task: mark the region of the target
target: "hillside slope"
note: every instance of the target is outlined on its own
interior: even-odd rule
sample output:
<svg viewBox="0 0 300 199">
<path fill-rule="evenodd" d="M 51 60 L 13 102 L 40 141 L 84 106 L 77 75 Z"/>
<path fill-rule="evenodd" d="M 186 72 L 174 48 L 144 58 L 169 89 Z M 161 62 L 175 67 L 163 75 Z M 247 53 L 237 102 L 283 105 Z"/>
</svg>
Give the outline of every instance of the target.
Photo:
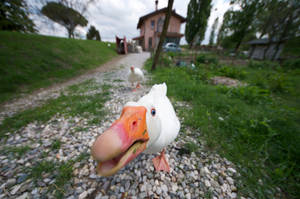
<svg viewBox="0 0 300 199">
<path fill-rule="evenodd" d="M 95 68 L 117 55 L 114 44 L 108 47 L 107 43 L 103 42 L 62 38 L 20 33 L 12 32 L 0 31 L 0 103 L 8 100 L 20 93 L 26 92 L 30 92 L 36 89 L 48 86 L 50 85 L 72 77 L 90 69 Z"/>
</svg>

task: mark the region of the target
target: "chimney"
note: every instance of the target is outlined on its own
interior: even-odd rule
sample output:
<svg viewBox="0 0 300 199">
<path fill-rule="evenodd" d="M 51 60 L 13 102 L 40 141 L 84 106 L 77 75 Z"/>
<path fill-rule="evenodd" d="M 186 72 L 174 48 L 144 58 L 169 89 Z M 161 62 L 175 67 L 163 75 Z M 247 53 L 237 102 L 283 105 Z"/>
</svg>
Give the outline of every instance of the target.
<svg viewBox="0 0 300 199">
<path fill-rule="evenodd" d="M 158 0 L 155 0 L 155 9 L 157 12 L 158 8 Z"/>
</svg>

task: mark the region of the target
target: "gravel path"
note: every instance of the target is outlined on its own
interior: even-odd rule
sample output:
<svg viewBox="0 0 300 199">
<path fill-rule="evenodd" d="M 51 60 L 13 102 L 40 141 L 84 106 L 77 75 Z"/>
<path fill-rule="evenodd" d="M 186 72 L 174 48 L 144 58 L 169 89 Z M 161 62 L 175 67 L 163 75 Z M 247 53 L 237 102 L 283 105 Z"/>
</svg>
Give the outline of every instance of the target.
<svg viewBox="0 0 300 199">
<path fill-rule="evenodd" d="M 137 67 L 142 67 L 144 61 L 149 57 L 149 53 L 144 53 L 140 54 L 136 54 L 120 55 L 97 68 L 79 76 L 73 78 L 67 81 L 62 83 L 56 84 L 50 87 L 44 89 L 44 88 L 38 90 L 29 95 L 26 95 L 11 101 L 0 106 L 0 122 L 6 117 L 11 116 L 17 112 L 30 108 L 38 106 L 42 104 L 47 100 L 51 98 L 57 98 L 62 90 L 71 85 L 73 85 L 98 76 L 101 77 L 103 73 L 119 68 L 123 66 L 129 66 L 133 64 Z"/>
<path fill-rule="evenodd" d="M 166 149 L 166 155 L 169 161 L 171 169 L 171 173 L 155 172 L 151 159 L 155 156 L 142 154 L 113 176 L 106 178 L 97 176 L 95 172 L 95 163 L 89 155 L 91 146 L 96 137 L 111 125 L 112 121 L 119 117 L 123 106 L 127 101 L 138 99 L 151 89 L 144 84 L 137 92 L 132 92 L 126 76 L 131 63 L 140 68 L 149 54 L 143 54 L 131 54 L 117 61 L 118 65 L 117 70 L 113 70 L 91 74 L 87 76 L 93 78 L 97 84 L 107 84 L 112 85 L 110 92 L 110 99 L 105 104 L 107 113 L 101 124 L 95 125 L 90 125 L 88 120 L 78 116 L 74 117 L 65 117 L 61 115 L 56 115 L 50 120 L 44 124 L 32 123 L 11 135 L 7 140 L 0 141 L 0 151 L 4 151 L 5 147 L 17 146 L 15 147 L 30 146 L 29 150 L 18 158 L 12 153 L 0 153 L 0 198 L 16 198 L 20 199 L 31 198 L 55 198 L 58 192 L 65 198 L 73 199 L 94 198 L 112 199 L 119 198 L 237 198 L 237 189 L 235 185 L 235 179 L 238 174 L 232 163 L 214 153 L 209 152 L 194 136 L 198 133 L 189 131 L 189 127 L 180 131 L 178 139 Z M 57 188 L 57 182 L 61 179 L 58 171 L 69 166 L 72 170 L 72 178 L 62 186 Z M 37 162 L 47 162 L 43 167 L 44 171 L 34 181 L 30 172 Z M 185 143 L 197 143 L 197 151 L 190 154 L 182 150 Z M 61 144 L 58 150 L 53 148 L 53 140 L 60 140 Z M 82 95 L 92 95 L 100 91 L 96 89 L 88 91 Z M 59 89 L 44 95 L 48 97 L 55 97 Z M 174 107 L 188 106 L 184 103 L 176 102 Z M 50 163 L 55 166 L 55 171 L 46 166 Z M 40 104 L 37 96 L 35 104 Z M 55 165 L 67 165 L 66 167 Z M 10 109 L 13 113 L 15 110 Z"/>
</svg>

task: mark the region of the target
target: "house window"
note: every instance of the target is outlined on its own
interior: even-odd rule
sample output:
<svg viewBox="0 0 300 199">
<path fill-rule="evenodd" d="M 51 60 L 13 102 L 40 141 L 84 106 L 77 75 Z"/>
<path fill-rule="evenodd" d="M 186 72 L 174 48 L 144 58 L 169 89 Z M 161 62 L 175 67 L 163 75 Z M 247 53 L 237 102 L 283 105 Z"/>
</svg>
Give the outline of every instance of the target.
<svg viewBox="0 0 300 199">
<path fill-rule="evenodd" d="M 149 47 L 147 48 L 152 48 L 152 37 L 150 37 L 148 41 Z"/>
<path fill-rule="evenodd" d="M 162 32 L 164 20 L 161 16 L 158 20 L 157 27 L 157 32 Z"/>
<path fill-rule="evenodd" d="M 153 30 L 155 26 L 155 21 L 153 20 L 151 20 L 151 29 Z"/>
</svg>

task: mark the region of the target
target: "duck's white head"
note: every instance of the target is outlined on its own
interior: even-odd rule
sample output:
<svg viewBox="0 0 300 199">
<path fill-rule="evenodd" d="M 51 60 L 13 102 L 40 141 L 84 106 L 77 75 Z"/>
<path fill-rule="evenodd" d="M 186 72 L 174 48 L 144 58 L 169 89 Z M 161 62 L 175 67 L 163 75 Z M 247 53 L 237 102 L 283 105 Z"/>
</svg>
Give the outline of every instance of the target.
<svg viewBox="0 0 300 199">
<path fill-rule="evenodd" d="M 133 74 L 134 72 L 134 66 L 131 66 L 130 69 Z"/>
<path fill-rule="evenodd" d="M 167 88 L 165 83 L 158 85 L 154 85 L 149 93 L 141 98 L 138 102 L 128 102 L 123 108 L 121 116 L 111 126 L 111 127 L 99 136 L 94 143 L 91 150 L 92 155 L 99 163 L 97 169 L 98 174 L 102 176 L 107 176 L 112 175 L 118 171 L 150 146 L 159 138 L 162 127 L 162 117 L 167 116 L 161 112 L 166 112 L 166 106 L 172 106 L 169 101 L 166 96 Z M 167 101 L 170 104 L 166 104 Z M 172 111 L 175 113 L 172 107 Z"/>
</svg>

